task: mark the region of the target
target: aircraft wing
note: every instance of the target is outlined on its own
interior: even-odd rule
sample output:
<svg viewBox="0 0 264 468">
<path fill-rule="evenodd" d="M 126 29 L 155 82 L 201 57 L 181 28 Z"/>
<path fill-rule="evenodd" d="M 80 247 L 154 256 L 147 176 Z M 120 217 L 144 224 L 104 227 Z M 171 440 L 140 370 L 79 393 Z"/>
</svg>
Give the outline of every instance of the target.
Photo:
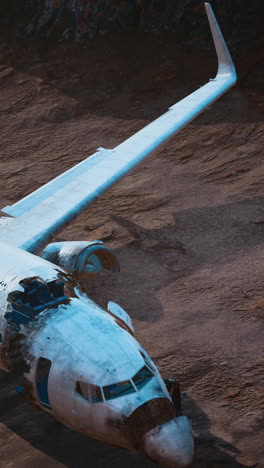
<svg viewBox="0 0 264 468">
<path fill-rule="evenodd" d="M 170 108 L 167 112 L 125 141 L 113 149 L 100 148 L 94 154 L 34 192 L 11 206 L 7 206 L 1 210 L 14 218 L 0 226 L 0 240 L 33 253 L 38 253 L 50 240 L 54 235 L 69 223 L 110 187 L 125 175 L 152 152 L 197 116 L 231 87 L 236 83 L 236 71 L 224 40 L 210 5 L 206 3 L 205 6 L 218 58 L 218 71 L 216 77 L 200 88 Z"/>
</svg>

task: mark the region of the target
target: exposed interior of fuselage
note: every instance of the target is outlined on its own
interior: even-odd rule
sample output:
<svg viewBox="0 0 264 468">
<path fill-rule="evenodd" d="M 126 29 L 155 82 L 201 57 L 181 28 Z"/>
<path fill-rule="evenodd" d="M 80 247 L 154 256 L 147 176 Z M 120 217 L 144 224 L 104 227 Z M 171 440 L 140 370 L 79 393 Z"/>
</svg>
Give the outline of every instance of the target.
<svg viewBox="0 0 264 468">
<path fill-rule="evenodd" d="M 62 278 L 58 278 L 54 280 L 46 282 L 39 277 L 32 277 L 21 280 L 19 284 L 24 290 L 16 290 L 9 293 L 7 299 L 8 305 L 7 310 L 4 316 L 8 324 L 15 330 L 19 331 L 21 325 L 26 325 L 31 321 L 36 319 L 39 313 L 43 311 L 47 308 L 56 308 L 59 304 L 68 303 L 69 299 L 64 292 L 64 288 L 65 284 Z"/>
</svg>

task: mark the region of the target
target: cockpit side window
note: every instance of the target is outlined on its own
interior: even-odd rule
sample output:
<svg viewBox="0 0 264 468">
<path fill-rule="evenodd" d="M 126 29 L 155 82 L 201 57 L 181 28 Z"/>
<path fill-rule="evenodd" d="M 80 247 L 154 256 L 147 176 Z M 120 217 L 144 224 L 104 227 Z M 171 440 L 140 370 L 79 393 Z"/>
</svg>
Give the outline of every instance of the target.
<svg viewBox="0 0 264 468">
<path fill-rule="evenodd" d="M 122 382 L 110 385 L 103 387 L 104 394 L 105 398 L 105 400 L 109 400 L 123 396 L 136 391 L 131 382 L 132 381 L 127 380 Z"/>
<path fill-rule="evenodd" d="M 138 389 L 142 388 L 154 375 L 153 371 L 152 371 L 146 366 L 140 369 L 140 370 L 132 379 L 137 388 Z"/>
<path fill-rule="evenodd" d="M 90 389 L 91 401 L 92 403 L 101 402 L 103 401 L 102 393 L 102 389 L 99 387 L 95 385 L 91 385 L 90 383 Z"/>
<path fill-rule="evenodd" d="M 93 402 L 91 403 L 102 402 L 103 400 L 102 391 L 101 387 L 80 381 L 76 381 L 76 392 L 82 397 L 88 401 Z"/>
<path fill-rule="evenodd" d="M 77 381 L 76 384 L 76 392 L 84 398 L 89 401 L 89 385 L 86 383 L 81 381 Z"/>
</svg>

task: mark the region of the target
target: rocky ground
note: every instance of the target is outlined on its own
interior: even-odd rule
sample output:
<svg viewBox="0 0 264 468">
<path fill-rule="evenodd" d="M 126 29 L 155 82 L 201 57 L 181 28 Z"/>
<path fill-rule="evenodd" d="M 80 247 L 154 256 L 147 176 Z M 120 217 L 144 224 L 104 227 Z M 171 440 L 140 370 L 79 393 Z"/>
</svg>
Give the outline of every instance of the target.
<svg viewBox="0 0 264 468">
<path fill-rule="evenodd" d="M 89 293 L 101 306 L 112 300 L 120 303 L 132 317 L 138 339 L 157 363 L 164 377 L 178 378 L 182 383 L 185 411 L 192 419 L 196 447 L 193 468 L 264 467 L 263 427 L 263 382 L 264 256 L 263 165 L 264 122 L 262 43 L 243 41 L 239 47 L 231 46 L 239 72 L 239 85 L 106 194 L 59 236 L 64 239 L 102 239 L 113 249 L 120 259 L 121 273 L 116 275 L 102 275 L 86 286 Z M 1 48 L 0 83 L 0 190 L 2 205 L 11 204 L 89 155 L 99 146 L 112 148 L 165 111 L 170 106 L 214 75 L 216 63 L 211 43 L 189 39 L 179 44 L 176 34 L 119 34 L 106 38 L 100 37 L 86 46 L 59 44 L 55 47 L 12 39 L 6 31 Z M 15 378 L 0 372 L 0 468 L 48 467 L 93 468 L 111 467 L 148 468 L 155 466 L 139 455 L 114 448 L 76 433 L 30 407 L 15 393 Z"/>
</svg>

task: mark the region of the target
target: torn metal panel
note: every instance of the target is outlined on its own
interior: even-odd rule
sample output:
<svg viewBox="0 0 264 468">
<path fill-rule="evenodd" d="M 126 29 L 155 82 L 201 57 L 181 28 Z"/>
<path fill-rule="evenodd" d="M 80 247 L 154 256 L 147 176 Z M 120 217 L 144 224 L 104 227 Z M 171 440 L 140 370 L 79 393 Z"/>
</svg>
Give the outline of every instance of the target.
<svg viewBox="0 0 264 468">
<path fill-rule="evenodd" d="M 8 327 L 5 331 L 3 340 L 1 346 L 0 356 L 2 364 L 2 369 L 6 371 L 11 372 L 17 376 L 23 376 L 23 374 L 29 372 L 30 368 L 27 355 L 28 351 L 26 348 L 24 340 L 26 336 L 22 333 L 18 333 L 14 328 Z"/>
<path fill-rule="evenodd" d="M 38 277 L 22 279 L 19 283 L 23 288 L 23 291 L 16 290 L 9 293 L 7 299 L 8 305 L 4 317 L 7 321 L 9 325 L 18 330 L 20 330 L 20 325 L 24 325 L 32 321 L 37 319 L 39 313 L 46 309 L 55 308 L 62 303 L 67 304 L 69 301 L 68 297 L 64 294 L 64 281 L 60 278 L 47 282 Z"/>
<path fill-rule="evenodd" d="M 64 284 L 67 280 L 67 274 L 63 270 L 40 258 L 17 249 L 12 248 L 8 245 L 1 245 L 0 252 L 0 277 L 3 278 L 0 282 L 0 330 L 2 338 L 0 345 L 0 367 L 5 370 L 18 373 L 28 372 L 28 364 L 25 360 L 21 344 L 24 333 L 24 329 L 32 323 L 35 323 L 41 313 L 46 310 L 56 309 L 60 303 L 68 303 L 69 300 L 63 292 Z"/>
</svg>

